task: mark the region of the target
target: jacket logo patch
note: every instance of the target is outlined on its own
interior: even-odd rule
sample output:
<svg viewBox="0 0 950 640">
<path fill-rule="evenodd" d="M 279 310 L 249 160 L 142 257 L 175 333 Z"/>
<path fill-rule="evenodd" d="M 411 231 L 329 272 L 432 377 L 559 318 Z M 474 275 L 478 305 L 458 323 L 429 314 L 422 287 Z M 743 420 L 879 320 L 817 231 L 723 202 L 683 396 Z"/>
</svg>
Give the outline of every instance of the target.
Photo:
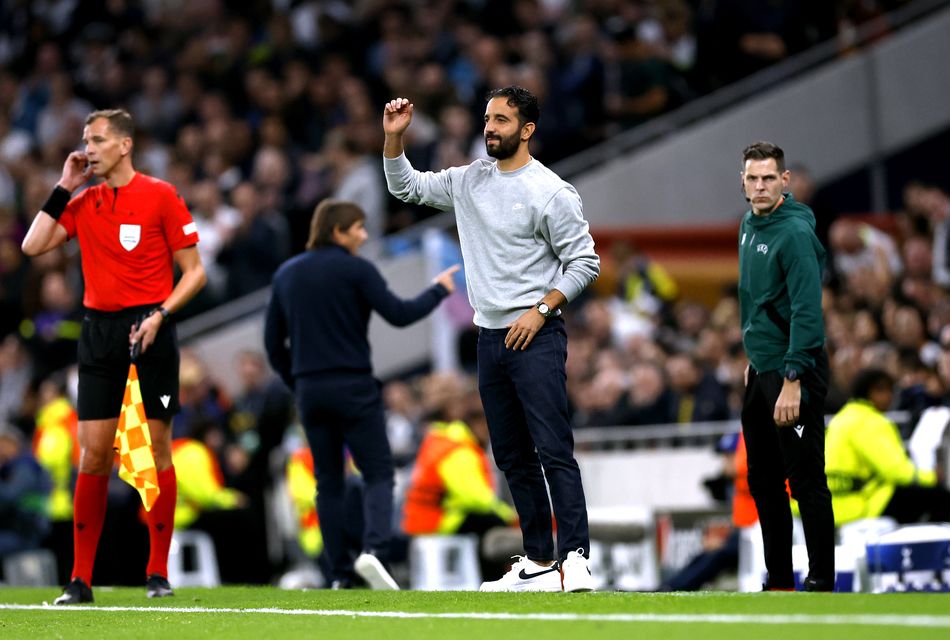
<svg viewBox="0 0 950 640">
<path fill-rule="evenodd" d="M 162 395 L 160 396 L 160 400 L 164 408 L 168 408 L 170 400 L 170 395 L 165 394 L 167 395 Z"/>
<path fill-rule="evenodd" d="M 127 224 L 121 224 L 119 230 L 119 240 L 122 247 L 127 251 L 131 251 L 137 247 L 141 238 L 141 225 Z"/>
<path fill-rule="evenodd" d="M 756 246 L 757 253 L 758 252 L 763 254 L 767 254 L 768 250 L 768 248 L 767 244 L 761 243 Z"/>
</svg>

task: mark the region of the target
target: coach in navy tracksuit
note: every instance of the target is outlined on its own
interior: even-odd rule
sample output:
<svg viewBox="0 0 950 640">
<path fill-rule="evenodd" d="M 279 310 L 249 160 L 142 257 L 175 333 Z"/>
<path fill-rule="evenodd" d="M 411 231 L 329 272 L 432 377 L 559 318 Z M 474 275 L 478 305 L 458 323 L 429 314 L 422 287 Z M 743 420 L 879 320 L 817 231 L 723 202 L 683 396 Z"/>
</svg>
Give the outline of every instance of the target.
<svg viewBox="0 0 950 640">
<path fill-rule="evenodd" d="M 389 552 L 393 504 L 394 468 L 386 431 L 379 382 L 373 377 L 367 333 L 370 314 L 373 309 L 394 326 L 406 326 L 428 315 L 454 288 L 452 277 L 458 265 L 436 276 L 434 284 L 411 301 L 395 297 L 373 264 L 355 254 L 367 238 L 364 213 L 356 204 L 325 199 L 317 208 L 313 217 L 306 252 L 287 261 L 276 271 L 267 313 L 264 340 L 270 363 L 296 394 L 299 412 L 313 455 L 318 486 L 317 509 L 334 587 L 348 587 L 351 576 L 343 540 L 344 444 L 348 448 L 364 479 L 364 551 L 352 566 L 374 589 L 398 588 L 383 565 Z"/>
</svg>

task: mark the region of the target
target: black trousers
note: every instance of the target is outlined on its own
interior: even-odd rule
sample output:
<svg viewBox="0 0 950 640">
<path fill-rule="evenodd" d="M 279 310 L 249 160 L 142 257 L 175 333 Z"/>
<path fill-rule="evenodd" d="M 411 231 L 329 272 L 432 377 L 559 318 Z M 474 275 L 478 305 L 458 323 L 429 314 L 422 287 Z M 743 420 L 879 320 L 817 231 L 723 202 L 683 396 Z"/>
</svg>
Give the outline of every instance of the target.
<svg viewBox="0 0 950 640">
<path fill-rule="evenodd" d="M 757 508 L 762 530 L 768 579 L 767 587 L 791 590 L 795 585 L 792 567 L 792 518 L 786 487 L 786 478 L 793 496 L 799 503 L 809 561 L 809 577 L 833 586 L 835 577 L 834 556 L 834 522 L 831 498 L 824 470 L 824 400 L 827 393 L 829 370 L 827 353 L 823 349 L 816 357 L 816 366 L 801 377 L 802 392 L 799 423 L 802 429 L 777 426 L 773 418 L 774 408 L 784 383 L 784 377 L 781 371 L 757 372 L 750 367 L 741 418 L 749 465 L 749 486 Z"/>
<path fill-rule="evenodd" d="M 330 581 L 351 578 L 352 560 L 347 549 L 345 530 L 345 447 L 350 453 L 363 478 L 363 549 L 372 552 L 384 562 L 388 561 L 392 539 L 394 472 L 393 460 L 387 436 L 379 383 L 370 375 L 335 374 L 298 377 L 294 383 L 301 418 L 313 456 L 317 483 L 317 509 L 325 547 L 325 554 L 331 570 Z"/>
</svg>

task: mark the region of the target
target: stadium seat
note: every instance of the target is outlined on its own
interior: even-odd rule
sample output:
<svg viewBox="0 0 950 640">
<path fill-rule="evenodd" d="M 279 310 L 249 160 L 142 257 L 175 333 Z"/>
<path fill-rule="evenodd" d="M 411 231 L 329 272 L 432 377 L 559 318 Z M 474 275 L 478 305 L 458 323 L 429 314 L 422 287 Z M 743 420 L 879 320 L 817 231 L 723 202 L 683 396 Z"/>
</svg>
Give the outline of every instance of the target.
<svg viewBox="0 0 950 640">
<path fill-rule="evenodd" d="M 410 585 L 413 590 L 435 591 L 452 590 L 478 590 L 482 580 L 478 560 L 478 537 L 473 535 L 445 536 L 434 535 L 413 537 L 410 544 Z"/>
<path fill-rule="evenodd" d="M 24 551 L 7 556 L 3 561 L 3 569 L 4 583 L 9 586 L 26 586 L 35 587 L 56 586 L 58 582 L 56 556 L 48 549 L 37 549 L 36 550 Z"/>
<path fill-rule="evenodd" d="M 169 581 L 174 587 L 218 587 L 221 582 L 214 543 L 211 537 L 205 532 L 196 530 L 178 530 L 174 532 L 168 561 Z"/>
<path fill-rule="evenodd" d="M 903 526 L 895 530 L 881 535 L 876 540 L 867 542 L 867 564 L 870 581 L 870 590 L 875 593 L 892 592 L 950 592 L 950 523 L 929 523 Z"/>
<path fill-rule="evenodd" d="M 613 507 L 588 507 L 588 519 L 592 543 L 590 560 L 605 570 L 601 575 L 612 588 L 624 591 L 651 591 L 659 586 L 659 566 L 657 552 L 654 514 L 651 509 L 635 506 Z M 594 544 L 595 540 L 599 545 L 596 559 Z M 597 586 L 604 589 L 606 584 Z"/>
</svg>

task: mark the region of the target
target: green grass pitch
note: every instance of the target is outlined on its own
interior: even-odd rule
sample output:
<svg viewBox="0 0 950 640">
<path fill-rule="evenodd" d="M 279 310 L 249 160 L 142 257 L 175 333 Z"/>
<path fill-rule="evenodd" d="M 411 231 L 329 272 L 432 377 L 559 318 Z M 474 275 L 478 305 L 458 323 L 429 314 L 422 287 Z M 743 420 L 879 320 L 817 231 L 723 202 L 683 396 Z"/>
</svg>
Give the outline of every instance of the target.
<svg viewBox="0 0 950 640">
<path fill-rule="evenodd" d="M 704 640 L 817 640 L 821 638 L 873 640 L 950 639 L 950 597 L 946 594 L 827 594 L 781 593 L 741 594 L 708 592 L 686 594 L 604 593 L 574 594 L 484 594 L 469 592 L 286 591 L 271 587 L 225 587 L 213 589 L 178 589 L 174 598 L 147 600 L 143 589 L 97 587 L 95 604 L 64 608 L 44 606 L 59 594 L 59 589 L 0 588 L 0 638 L 73 638 L 87 640 L 114 638 L 181 640 L 192 638 L 275 640 L 279 638 L 435 640 L 567 639 Z"/>
</svg>

